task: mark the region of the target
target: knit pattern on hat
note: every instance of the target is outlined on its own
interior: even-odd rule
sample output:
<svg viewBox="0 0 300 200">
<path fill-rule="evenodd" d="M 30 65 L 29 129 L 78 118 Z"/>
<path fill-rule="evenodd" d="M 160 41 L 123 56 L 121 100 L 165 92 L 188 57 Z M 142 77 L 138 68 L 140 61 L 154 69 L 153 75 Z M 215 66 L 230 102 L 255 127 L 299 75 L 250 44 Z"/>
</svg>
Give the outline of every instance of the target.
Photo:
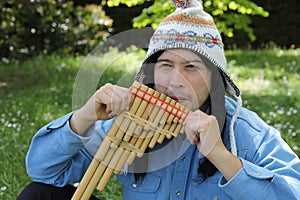
<svg viewBox="0 0 300 200">
<path fill-rule="evenodd" d="M 161 40 L 166 44 L 171 44 L 174 42 L 180 42 L 192 45 L 196 45 L 199 43 L 203 43 L 210 48 L 212 48 L 216 45 L 223 49 L 223 44 L 221 39 L 217 34 L 215 37 L 208 32 L 201 35 L 197 35 L 197 30 L 192 30 L 200 27 L 215 28 L 215 24 L 212 20 L 200 19 L 196 17 L 187 15 L 184 13 L 177 13 L 179 14 L 169 16 L 162 21 L 161 26 L 167 26 L 171 25 L 178 26 L 194 26 L 189 30 L 180 32 L 180 30 L 170 29 L 165 32 L 161 30 L 157 31 L 152 37 L 153 45 Z"/>
</svg>

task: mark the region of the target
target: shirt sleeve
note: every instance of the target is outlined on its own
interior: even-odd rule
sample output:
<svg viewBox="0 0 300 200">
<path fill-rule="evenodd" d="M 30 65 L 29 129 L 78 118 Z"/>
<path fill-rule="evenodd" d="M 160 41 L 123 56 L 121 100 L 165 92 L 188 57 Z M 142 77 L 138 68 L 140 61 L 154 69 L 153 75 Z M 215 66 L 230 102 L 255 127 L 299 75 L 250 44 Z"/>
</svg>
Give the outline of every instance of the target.
<svg viewBox="0 0 300 200">
<path fill-rule="evenodd" d="M 85 148 L 85 144 L 89 142 L 91 135 L 90 133 L 86 137 L 82 137 L 72 131 L 69 125 L 69 120 L 73 113 L 70 113 L 46 125 L 37 132 L 33 138 L 26 157 L 26 166 L 28 175 L 32 178 L 33 181 L 41 182 L 58 186 L 63 186 L 67 184 L 78 182 L 81 178 L 91 162 L 92 156 Z M 95 125 L 90 128 L 89 132 L 94 132 L 95 132 Z"/>
<path fill-rule="evenodd" d="M 300 162 L 297 156 L 281 138 L 278 131 L 272 128 L 269 130 L 273 134 L 267 134 L 262 141 L 260 146 L 252 160 L 248 161 L 242 158 L 239 159 L 242 161 L 243 167 L 228 183 L 223 176 L 219 182 L 219 186 L 230 196 L 234 199 L 273 199 L 300 199 Z"/>
</svg>

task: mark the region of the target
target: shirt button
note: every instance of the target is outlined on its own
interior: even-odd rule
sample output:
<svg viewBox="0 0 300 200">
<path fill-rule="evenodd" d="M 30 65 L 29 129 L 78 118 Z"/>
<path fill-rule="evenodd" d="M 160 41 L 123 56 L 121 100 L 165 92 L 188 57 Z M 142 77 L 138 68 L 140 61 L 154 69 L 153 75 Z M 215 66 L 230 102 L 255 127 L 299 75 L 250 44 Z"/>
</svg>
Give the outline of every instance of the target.
<svg viewBox="0 0 300 200">
<path fill-rule="evenodd" d="M 257 176 L 261 175 L 257 172 L 254 172 L 255 177 L 256 176 Z"/>
<path fill-rule="evenodd" d="M 185 161 L 186 159 L 186 157 L 184 156 L 180 158 L 182 159 L 180 160 Z"/>
<path fill-rule="evenodd" d="M 180 190 L 176 191 L 176 195 L 179 196 L 180 195 L 180 191 L 178 191 Z"/>
<path fill-rule="evenodd" d="M 137 188 L 137 184 L 135 183 L 133 183 L 132 186 L 133 188 Z"/>
</svg>

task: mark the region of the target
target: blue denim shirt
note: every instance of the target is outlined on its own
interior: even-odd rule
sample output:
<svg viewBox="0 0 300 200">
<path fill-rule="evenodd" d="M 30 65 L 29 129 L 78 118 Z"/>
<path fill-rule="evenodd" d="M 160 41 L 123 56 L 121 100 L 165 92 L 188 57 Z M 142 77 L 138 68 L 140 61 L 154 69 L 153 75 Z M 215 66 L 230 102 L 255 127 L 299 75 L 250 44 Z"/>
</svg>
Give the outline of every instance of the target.
<svg viewBox="0 0 300 200">
<path fill-rule="evenodd" d="M 243 162 L 243 167 L 230 181 L 226 181 L 219 171 L 202 182 L 197 170 L 198 165 L 203 159 L 195 145 L 187 145 L 187 140 L 176 139 L 182 142 L 178 150 L 174 151 L 175 157 L 169 162 L 148 172 L 142 179 L 136 180 L 133 173 L 121 173 L 118 177 L 123 189 L 123 199 L 137 200 L 142 199 L 152 200 L 181 199 L 223 199 L 250 199 L 273 199 L 300 199 L 300 162 L 298 157 L 282 139 L 278 131 L 264 123 L 255 113 L 243 108 L 235 124 L 234 130 L 239 159 Z M 79 182 L 87 169 L 96 150 L 112 124 L 113 120 L 99 121 L 88 130 L 88 137 L 81 137 L 71 131 L 69 124 L 69 119 L 73 113 L 69 114 L 48 124 L 39 130 L 34 137 L 26 157 L 27 171 L 32 180 L 58 186 Z M 223 141 L 226 146 L 230 151 L 229 138 L 229 125 L 236 106 L 235 102 L 231 98 L 226 98 L 227 121 Z M 168 154 L 162 155 L 147 159 L 150 164 L 155 158 L 157 163 L 170 159 Z"/>
</svg>

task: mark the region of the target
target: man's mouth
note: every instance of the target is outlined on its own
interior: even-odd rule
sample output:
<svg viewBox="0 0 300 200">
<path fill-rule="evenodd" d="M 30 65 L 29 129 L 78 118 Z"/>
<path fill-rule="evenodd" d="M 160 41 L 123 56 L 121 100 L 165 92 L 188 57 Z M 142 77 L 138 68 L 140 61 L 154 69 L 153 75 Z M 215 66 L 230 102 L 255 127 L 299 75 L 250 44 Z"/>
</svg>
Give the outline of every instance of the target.
<svg viewBox="0 0 300 200">
<path fill-rule="evenodd" d="M 176 101 L 176 102 L 181 103 L 187 100 L 187 98 L 182 97 L 178 96 L 170 95 L 172 96 L 168 96 L 171 98 Z"/>
</svg>

